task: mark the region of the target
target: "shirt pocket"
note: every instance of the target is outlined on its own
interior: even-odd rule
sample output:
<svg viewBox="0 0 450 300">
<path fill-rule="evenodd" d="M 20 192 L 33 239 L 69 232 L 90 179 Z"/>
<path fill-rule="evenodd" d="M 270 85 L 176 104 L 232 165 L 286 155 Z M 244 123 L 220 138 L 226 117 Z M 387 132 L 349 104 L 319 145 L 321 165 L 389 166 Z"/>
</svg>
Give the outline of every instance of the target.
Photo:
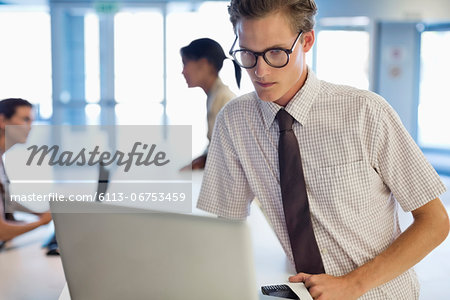
<svg viewBox="0 0 450 300">
<path fill-rule="evenodd" d="M 316 169 L 314 173 L 314 177 L 311 181 L 309 191 L 314 202 L 313 205 L 318 209 L 317 212 L 329 217 L 343 218 L 343 219 L 356 217 L 368 210 L 370 198 L 370 167 L 366 161 L 362 160 L 345 164 Z"/>
</svg>

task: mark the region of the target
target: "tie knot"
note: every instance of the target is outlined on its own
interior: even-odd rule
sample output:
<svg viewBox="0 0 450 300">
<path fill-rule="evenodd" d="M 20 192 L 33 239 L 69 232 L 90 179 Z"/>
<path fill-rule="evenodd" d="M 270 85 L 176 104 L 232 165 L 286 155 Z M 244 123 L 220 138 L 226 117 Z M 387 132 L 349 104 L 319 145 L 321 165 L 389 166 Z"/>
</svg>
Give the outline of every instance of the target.
<svg viewBox="0 0 450 300">
<path fill-rule="evenodd" d="M 280 109 L 277 114 L 276 117 L 278 121 L 280 132 L 291 130 L 293 125 L 294 119 L 286 110 L 282 109 Z"/>
</svg>

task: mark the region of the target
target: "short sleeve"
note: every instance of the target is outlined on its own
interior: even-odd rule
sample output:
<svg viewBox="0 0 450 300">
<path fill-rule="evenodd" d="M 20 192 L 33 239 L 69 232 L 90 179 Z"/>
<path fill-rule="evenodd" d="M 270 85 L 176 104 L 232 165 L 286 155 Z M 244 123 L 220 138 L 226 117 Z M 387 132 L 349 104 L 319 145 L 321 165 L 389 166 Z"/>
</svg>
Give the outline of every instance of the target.
<svg viewBox="0 0 450 300">
<path fill-rule="evenodd" d="M 251 202 L 254 197 L 249 185 L 243 169 L 235 150 L 234 146 L 225 121 L 224 109 L 218 114 L 208 154 L 201 188 L 197 205 L 198 208 L 219 216 L 232 219 L 244 219 L 249 215 Z"/>
<path fill-rule="evenodd" d="M 376 169 L 399 203 L 404 211 L 411 211 L 420 207 L 444 193 L 446 189 L 435 170 L 427 160 L 417 145 L 404 127 L 396 112 L 387 103 L 381 108 L 380 121 L 378 127 L 376 143 L 376 154 L 377 160 Z"/>
</svg>

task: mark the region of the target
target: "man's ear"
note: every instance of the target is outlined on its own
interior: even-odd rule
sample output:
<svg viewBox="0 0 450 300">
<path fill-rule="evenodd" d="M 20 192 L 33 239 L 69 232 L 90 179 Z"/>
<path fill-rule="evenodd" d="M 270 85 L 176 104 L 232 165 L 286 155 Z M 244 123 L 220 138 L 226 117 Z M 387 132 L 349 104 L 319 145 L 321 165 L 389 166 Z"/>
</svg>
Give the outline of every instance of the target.
<svg viewBox="0 0 450 300">
<path fill-rule="evenodd" d="M 309 31 L 311 32 L 307 32 L 303 34 L 303 41 L 302 46 L 304 54 L 305 53 L 309 51 L 313 46 L 315 41 L 315 34 L 314 30 Z"/>
</svg>

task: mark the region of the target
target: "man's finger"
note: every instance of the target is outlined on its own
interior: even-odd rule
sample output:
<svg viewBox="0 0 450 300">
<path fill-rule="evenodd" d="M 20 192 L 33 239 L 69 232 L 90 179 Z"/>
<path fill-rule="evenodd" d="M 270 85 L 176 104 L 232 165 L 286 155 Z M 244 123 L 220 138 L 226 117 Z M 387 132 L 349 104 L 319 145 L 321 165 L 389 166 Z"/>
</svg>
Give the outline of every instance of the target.
<svg viewBox="0 0 450 300">
<path fill-rule="evenodd" d="M 312 274 L 302 273 L 298 273 L 297 275 L 291 276 L 289 277 L 289 281 L 292 282 L 305 282 L 311 275 Z"/>
</svg>

